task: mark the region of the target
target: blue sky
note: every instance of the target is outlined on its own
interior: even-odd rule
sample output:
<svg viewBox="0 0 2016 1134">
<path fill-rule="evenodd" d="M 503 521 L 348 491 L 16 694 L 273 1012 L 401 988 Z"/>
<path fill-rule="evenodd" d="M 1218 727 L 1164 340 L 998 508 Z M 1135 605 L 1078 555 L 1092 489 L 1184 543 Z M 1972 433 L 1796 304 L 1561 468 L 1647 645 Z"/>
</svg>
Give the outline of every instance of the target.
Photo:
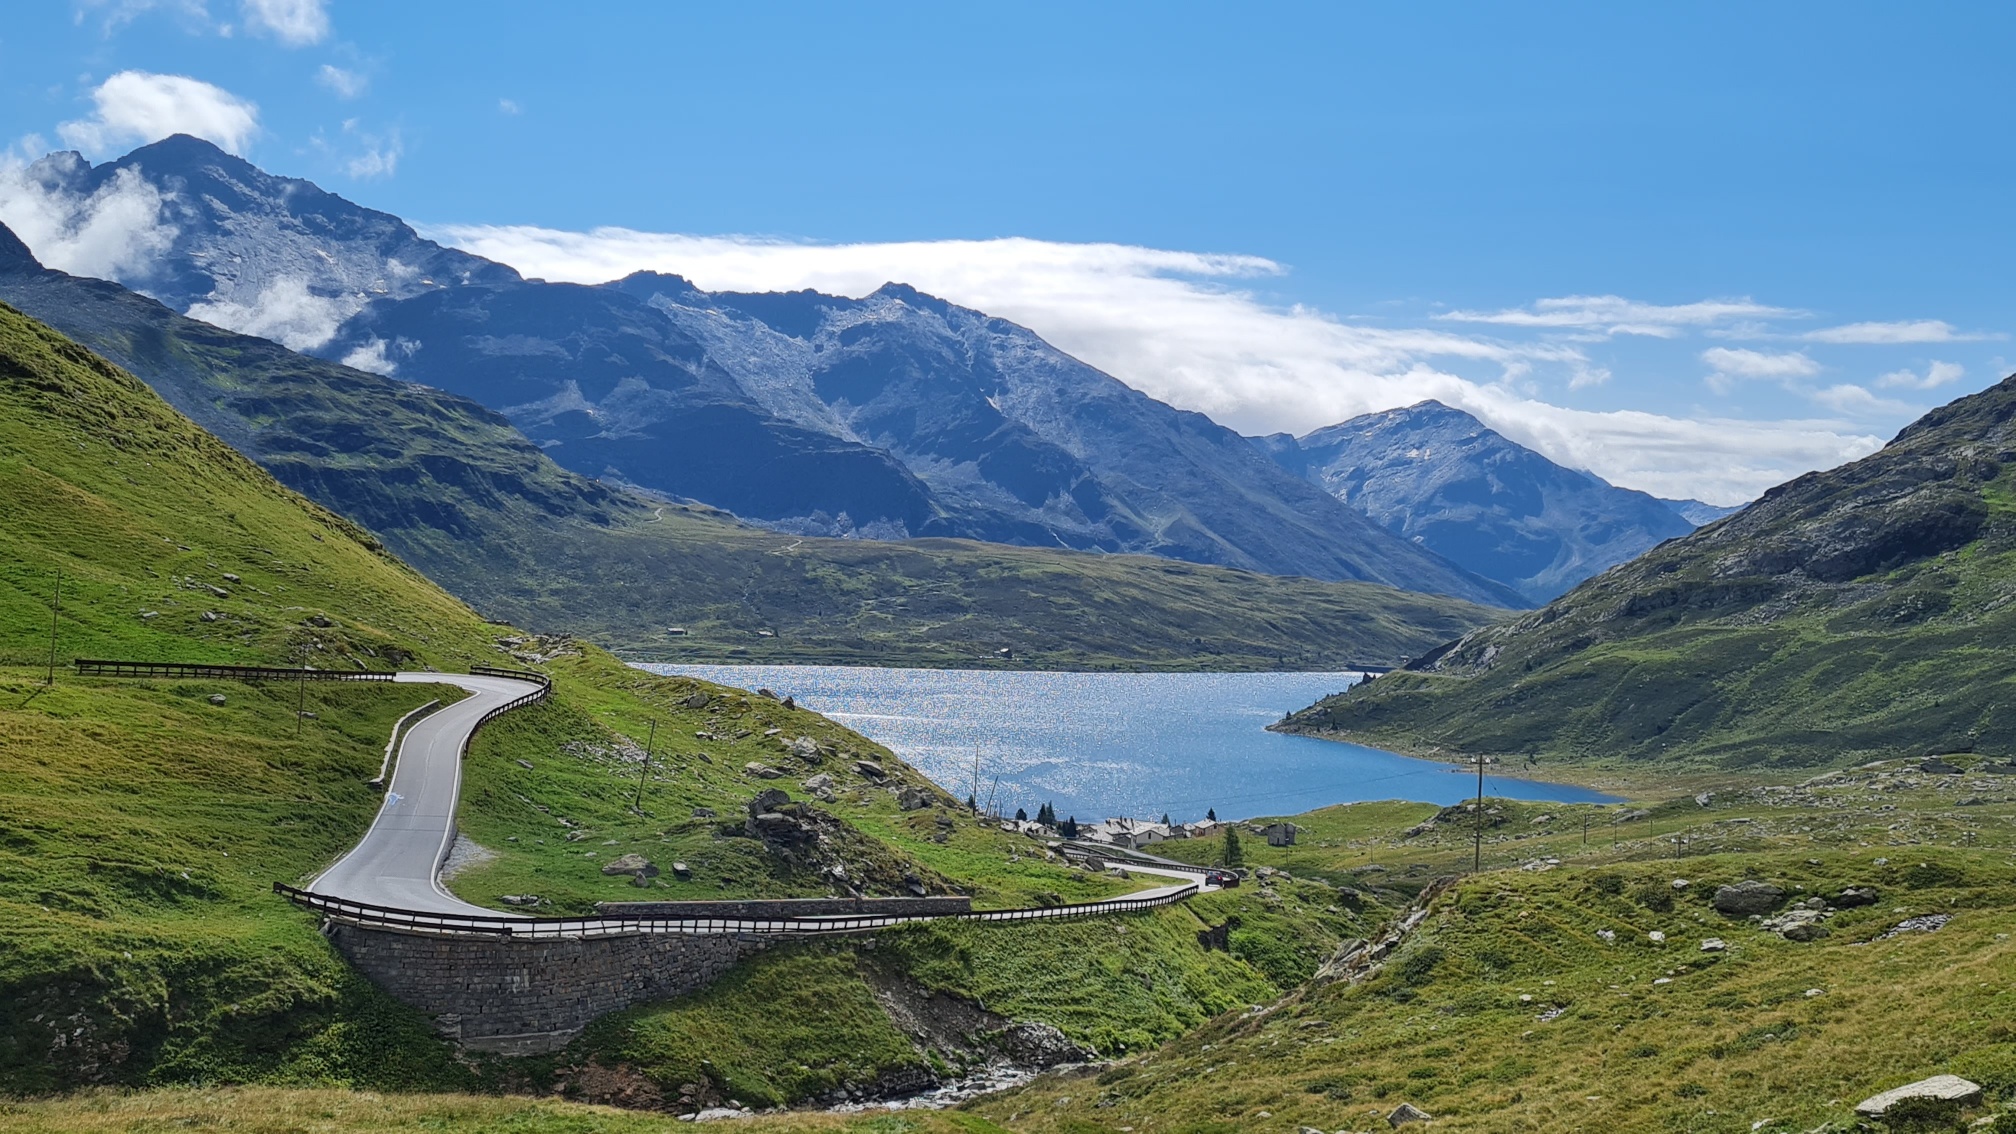
<svg viewBox="0 0 2016 1134">
<path fill-rule="evenodd" d="M 2006 95 L 2005 46 L 2016 38 L 2016 10 L 2004 5 L 1052 5 L 460 5 L 297 0 L 106 1 L 15 10 L 0 31 L 0 134 L 18 164 L 72 145 L 101 161 L 176 125 L 538 275 L 588 279 L 654 266 L 714 287 L 866 290 L 891 276 L 1025 323 L 1142 389 L 1249 431 L 1311 428 L 1354 412 L 1439 396 L 1563 460 L 1659 493 L 1735 501 L 1792 474 L 1864 452 L 1922 411 L 2016 369 L 2008 187 L 2016 182 L 2016 101 Z"/>
</svg>

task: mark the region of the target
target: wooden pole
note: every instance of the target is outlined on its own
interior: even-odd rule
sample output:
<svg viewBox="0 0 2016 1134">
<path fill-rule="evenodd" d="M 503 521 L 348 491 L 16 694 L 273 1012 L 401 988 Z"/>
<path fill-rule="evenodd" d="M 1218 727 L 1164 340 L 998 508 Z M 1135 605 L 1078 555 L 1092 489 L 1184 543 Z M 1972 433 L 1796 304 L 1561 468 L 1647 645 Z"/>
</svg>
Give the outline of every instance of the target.
<svg viewBox="0 0 2016 1134">
<path fill-rule="evenodd" d="M 1481 844 L 1484 827 L 1483 790 L 1484 784 L 1484 758 L 1481 754 L 1477 756 L 1478 766 L 1477 793 L 1475 807 L 1477 821 L 1476 825 L 1473 873 L 1481 871 Z"/>
<path fill-rule="evenodd" d="M 305 662 L 298 679 L 297 714 L 295 736 L 299 737 L 301 732 L 302 724 L 305 714 L 305 696 L 307 668 Z"/>
<path fill-rule="evenodd" d="M 641 812 L 641 802 L 655 743 L 655 717 L 650 722 L 650 727 L 647 739 L 647 749 L 642 763 L 633 809 Z"/>
</svg>

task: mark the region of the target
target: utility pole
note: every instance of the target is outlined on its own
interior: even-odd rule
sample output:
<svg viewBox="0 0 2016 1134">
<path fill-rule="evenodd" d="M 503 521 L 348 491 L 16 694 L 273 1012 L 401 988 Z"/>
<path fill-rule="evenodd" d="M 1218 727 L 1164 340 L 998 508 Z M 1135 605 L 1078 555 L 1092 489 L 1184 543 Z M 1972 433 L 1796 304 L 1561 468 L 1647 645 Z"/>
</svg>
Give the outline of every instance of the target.
<svg viewBox="0 0 2016 1134">
<path fill-rule="evenodd" d="M 1588 844 L 1589 820 L 1589 813 L 1585 810 L 1582 816 L 1582 842 L 1585 848 Z"/>
<path fill-rule="evenodd" d="M 58 628 L 60 619 L 61 587 L 61 572 L 59 567 L 55 575 L 52 605 L 52 617 L 46 686 L 53 686 L 54 672 L 58 640 Z"/>
<path fill-rule="evenodd" d="M 642 764 L 633 809 L 641 813 L 641 801 L 655 745 L 655 717 L 649 721 L 650 726 L 647 738 L 647 749 Z"/>
<path fill-rule="evenodd" d="M 1477 821 L 1476 825 L 1473 873 L 1481 872 L 1481 844 L 1484 826 L 1483 792 L 1484 782 L 1484 758 L 1481 754 L 1476 757 L 1478 770 L 1477 791 L 1475 806 Z"/>
<path fill-rule="evenodd" d="M 298 688 L 295 737 L 300 737 L 302 725 L 305 714 L 305 693 L 308 669 L 304 661 L 297 684 Z"/>
</svg>

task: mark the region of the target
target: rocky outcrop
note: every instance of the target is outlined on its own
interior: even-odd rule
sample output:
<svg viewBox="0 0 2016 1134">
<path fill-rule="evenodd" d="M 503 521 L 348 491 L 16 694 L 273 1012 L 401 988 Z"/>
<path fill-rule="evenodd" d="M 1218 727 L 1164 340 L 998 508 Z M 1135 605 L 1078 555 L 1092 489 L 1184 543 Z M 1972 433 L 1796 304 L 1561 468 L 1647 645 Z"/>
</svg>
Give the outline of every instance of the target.
<svg viewBox="0 0 2016 1134">
<path fill-rule="evenodd" d="M 1719 886 L 1712 901 L 1716 910 L 1729 916 L 1744 917 L 1769 913 L 1783 903 L 1787 895 L 1782 887 L 1769 883 L 1753 880 L 1747 880 L 1736 884 Z"/>
</svg>

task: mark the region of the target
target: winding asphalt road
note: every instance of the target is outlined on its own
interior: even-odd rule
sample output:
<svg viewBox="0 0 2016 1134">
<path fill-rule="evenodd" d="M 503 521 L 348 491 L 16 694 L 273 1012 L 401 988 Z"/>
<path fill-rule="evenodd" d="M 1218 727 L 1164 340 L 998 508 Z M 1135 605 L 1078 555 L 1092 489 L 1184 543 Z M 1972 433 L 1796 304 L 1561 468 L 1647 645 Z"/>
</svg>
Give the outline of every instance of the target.
<svg viewBox="0 0 2016 1134">
<path fill-rule="evenodd" d="M 394 680 L 404 683 L 454 684 L 472 694 L 414 723 L 398 746 L 396 761 L 381 808 L 360 843 L 307 886 L 310 894 L 418 913 L 478 917 L 490 921 L 533 921 L 527 915 L 503 912 L 460 901 L 442 886 L 438 876 L 454 841 L 462 755 L 469 738 L 486 712 L 538 690 L 534 683 L 498 676 L 422 672 L 398 674 Z M 1007 921 L 1044 915 L 1045 911 L 1000 911 L 996 914 L 897 916 L 686 921 L 654 919 L 647 923 L 631 923 L 628 932 L 817 932 L 824 923 L 847 922 L 851 929 L 951 916 Z M 1161 899 L 1195 888 L 1198 893 L 1218 889 L 1194 872 L 1121 860 L 1128 872 L 1170 877 L 1176 884 L 1126 894 L 1128 900 Z"/>
<path fill-rule="evenodd" d="M 458 900 L 439 883 L 439 872 L 453 844 L 463 748 L 480 719 L 491 709 L 539 690 L 532 682 L 501 677 L 423 672 L 397 674 L 398 683 L 454 684 L 473 694 L 418 721 L 400 743 L 391 780 L 385 786 L 385 800 L 361 842 L 307 887 L 311 893 L 411 911 L 493 917 L 513 916 Z"/>
</svg>

